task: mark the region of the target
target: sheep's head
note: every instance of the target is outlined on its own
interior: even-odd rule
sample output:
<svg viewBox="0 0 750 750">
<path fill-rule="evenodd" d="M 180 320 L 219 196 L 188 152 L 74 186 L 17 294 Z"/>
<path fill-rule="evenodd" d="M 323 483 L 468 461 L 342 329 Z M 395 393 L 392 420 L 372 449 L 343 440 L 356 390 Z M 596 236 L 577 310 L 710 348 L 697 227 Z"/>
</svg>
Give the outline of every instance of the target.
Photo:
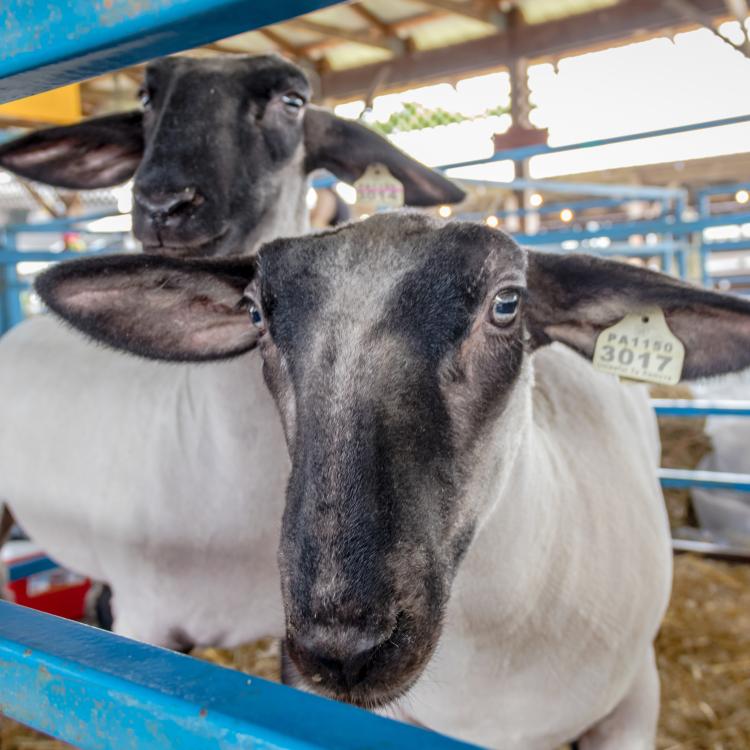
<svg viewBox="0 0 750 750">
<path fill-rule="evenodd" d="M 497 476 L 512 473 L 514 457 L 529 419 L 530 373 L 535 350 L 555 340 L 590 358 L 599 333 L 628 314 L 658 305 L 686 349 L 684 376 L 689 378 L 736 370 L 750 365 L 750 302 L 713 293 L 640 268 L 586 256 L 526 252 L 502 232 L 471 223 L 440 223 L 415 214 L 384 214 L 319 235 L 275 241 L 263 247 L 257 259 L 190 261 L 122 256 L 62 264 L 41 276 L 37 289 L 51 308 L 87 333 L 114 346 L 161 359 L 218 359 L 258 347 L 263 358 L 265 379 L 280 409 L 292 462 L 279 554 L 286 623 L 287 675 L 316 692 L 365 706 L 382 705 L 404 693 L 420 676 L 436 647 L 455 575 L 485 517 L 498 501 Z"/>
<path fill-rule="evenodd" d="M 142 110 L 97 118 L 73 125 L 34 132 L 0 148 L 0 165 L 25 177 L 72 189 L 99 188 L 118 184 L 134 176 L 134 232 L 146 251 L 192 258 L 253 252 L 267 239 L 301 233 L 307 228 L 306 197 L 308 172 L 326 167 L 346 181 L 358 178 L 370 163 L 383 162 L 404 183 L 406 202 L 414 206 L 458 202 L 464 193 L 443 177 L 403 154 L 381 137 L 359 124 L 342 120 L 308 104 L 312 91 L 302 70 L 279 57 L 273 56 L 172 57 L 155 61 L 148 65 L 140 95 Z"/>
</svg>

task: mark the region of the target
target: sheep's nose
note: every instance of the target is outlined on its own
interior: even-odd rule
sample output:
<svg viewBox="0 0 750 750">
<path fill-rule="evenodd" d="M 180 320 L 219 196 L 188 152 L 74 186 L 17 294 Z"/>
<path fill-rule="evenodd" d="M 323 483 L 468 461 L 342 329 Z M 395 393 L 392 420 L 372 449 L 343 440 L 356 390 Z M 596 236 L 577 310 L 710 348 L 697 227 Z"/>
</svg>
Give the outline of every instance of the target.
<svg viewBox="0 0 750 750">
<path fill-rule="evenodd" d="M 317 627 L 313 632 L 290 637 L 288 642 L 290 654 L 300 670 L 313 684 L 323 684 L 341 689 L 349 690 L 362 683 L 366 682 L 375 656 L 387 639 L 377 635 L 369 634 L 354 628 L 330 627 Z"/>
<path fill-rule="evenodd" d="M 137 186 L 134 191 L 135 201 L 152 216 L 159 216 L 166 217 L 176 213 L 181 210 L 190 206 L 197 206 L 204 202 L 204 198 L 196 187 L 187 187 L 181 190 L 167 191 L 146 190 Z"/>
</svg>

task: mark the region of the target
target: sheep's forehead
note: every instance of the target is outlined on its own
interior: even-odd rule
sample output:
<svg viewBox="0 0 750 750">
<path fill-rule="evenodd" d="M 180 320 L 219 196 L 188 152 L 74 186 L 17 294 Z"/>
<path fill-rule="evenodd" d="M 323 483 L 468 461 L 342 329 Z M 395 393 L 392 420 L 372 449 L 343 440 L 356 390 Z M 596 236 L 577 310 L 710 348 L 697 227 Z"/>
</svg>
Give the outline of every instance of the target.
<svg viewBox="0 0 750 750">
<path fill-rule="evenodd" d="M 314 325 L 316 331 L 348 331 L 361 337 L 371 334 L 374 327 L 381 333 L 441 336 L 445 327 L 461 326 L 483 298 L 497 271 L 512 272 L 520 279 L 524 276 L 525 259 L 523 252 L 510 238 L 477 225 L 457 222 L 446 224 L 418 214 L 385 214 L 313 237 L 278 241 L 262 252 L 260 261 L 263 295 L 272 302 L 273 314 L 289 322 L 287 333 Z"/>
<path fill-rule="evenodd" d="M 164 58 L 151 62 L 147 68 L 147 77 L 170 79 L 173 85 L 178 82 L 191 85 L 199 85 L 203 79 L 231 81 L 251 88 L 255 83 L 263 89 L 275 89 L 289 87 L 302 89 L 301 93 L 307 93 L 309 89 L 309 82 L 303 71 L 292 64 L 275 55 L 246 56 L 242 55 L 221 55 L 216 57 L 206 58 L 176 57 Z"/>
</svg>

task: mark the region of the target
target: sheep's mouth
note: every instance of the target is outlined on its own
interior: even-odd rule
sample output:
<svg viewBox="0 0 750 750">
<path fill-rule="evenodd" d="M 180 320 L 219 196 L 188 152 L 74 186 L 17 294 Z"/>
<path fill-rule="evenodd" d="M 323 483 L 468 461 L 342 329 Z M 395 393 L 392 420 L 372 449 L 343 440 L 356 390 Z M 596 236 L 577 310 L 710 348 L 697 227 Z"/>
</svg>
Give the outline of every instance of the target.
<svg viewBox="0 0 750 750">
<path fill-rule="evenodd" d="M 354 686 L 347 689 L 331 683 L 326 680 L 312 679 L 303 673 L 297 665 L 291 655 L 288 642 L 282 640 L 282 683 L 287 685 L 331 699 L 346 703 L 368 710 L 374 710 L 388 707 L 404 697 L 413 686 L 421 673 L 421 669 L 414 670 L 406 679 L 399 680 L 396 685 L 360 685 Z"/>
<path fill-rule="evenodd" d="M 142 243 L 143 251 L 148 254 L 156 254 L 174 257 L 206 257 L 218 254 L 217 251 L 227 238 L 230 229 L 227 225 L 219 232 L 208 239 L 195 242 L 183 242 L 172 244 L 170 238 L 159 236 L 160 243 Z"/>
<path fill-rule="evenodd" d="M 336 700 L 370 710 L 384 708 L 402 698 L 416 683 L 433 653 L 439 633 L 439 629 L 419 627 L 406 616 L 399 616 L 396 627 L 390 637 L 377 648 L 366 664 L 366 676 L 345 678 L 327 666 L 327 659 L 320 658 L 313 662 L 297 649 L 294 638 L 288 633 L 282 644 L 282 681 L 286 684 Z"/>
</svg>

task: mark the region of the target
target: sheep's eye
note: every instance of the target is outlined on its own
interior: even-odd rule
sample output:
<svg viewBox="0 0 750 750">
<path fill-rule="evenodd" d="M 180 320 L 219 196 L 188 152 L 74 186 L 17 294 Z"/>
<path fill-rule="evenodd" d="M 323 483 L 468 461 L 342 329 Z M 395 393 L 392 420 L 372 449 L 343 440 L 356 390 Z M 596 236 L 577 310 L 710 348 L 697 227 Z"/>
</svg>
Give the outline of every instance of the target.
<svg viewBox="0 0 750 750">
<path fill-rule="evenodd" d="M 141 88 L 138 92 L 138 99 L 143 110 L 147 110 L 151 108 L 151 96 L 149 91 L 145 88 Z"/>
<path fill-rule="evenodd" d="M 295 93 L 287 93 L 282 96 L 281 99 L 286 108 L 295 112 L 301 109 L 306 103 L 303 97 Z"/>
<path fill-rule="evenodd" d="M 252 324 L 260 331 L 265 331 L 265 319 L 259 307 L 252 300 L 248 300 L 248 313 Z"/>
<path fill-rule="evenodd" d="M 492 322 L 500 326 L 506 325 L 512 322 L 515 318 L 518 310 L 520 298 L 520 294 L 514 290 L 504 290 L 497 293 L 493 301 L 491 313 Z"/>
</svg>

